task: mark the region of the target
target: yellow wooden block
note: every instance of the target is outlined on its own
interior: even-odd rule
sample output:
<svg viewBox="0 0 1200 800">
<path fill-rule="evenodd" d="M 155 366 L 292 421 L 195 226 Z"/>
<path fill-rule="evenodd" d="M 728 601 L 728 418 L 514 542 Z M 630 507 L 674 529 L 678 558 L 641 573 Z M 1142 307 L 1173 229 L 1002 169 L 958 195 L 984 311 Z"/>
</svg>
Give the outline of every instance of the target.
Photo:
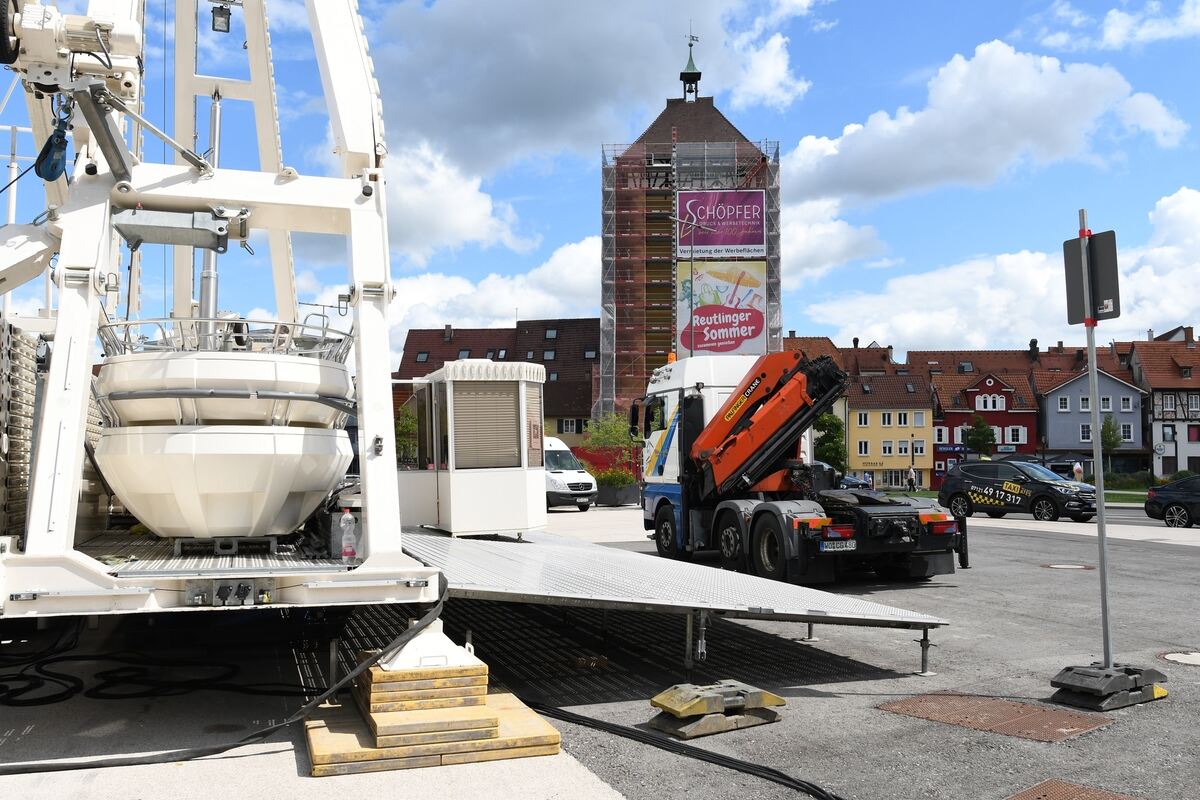
<svg viewBox="0 0 1200 800">
<path fill-rule="evenodd" d="M 487 697 L 488 707 L 499 719 L 498 735 L 494 738 L 402 746 L 376 747 L 367 723 L 349 708 L 325 707 L 306 722 L 305 730 L 313 766 L 369 761 L 404 760 L 418 757 L 475 754 L 490 751 L 519 750 L 538 747 L 552 747 L 556 753 L 561 740 L 559 732 L 537 714 L 523 705 L 512 694 L 495 694 Z M 392 768 L 399 768 L 410 765 L 399 764 Z"/>
<path fill-rule="evenodd" d="M 485 704 L 486 694 L 439 698 L 433 698 L 377 702 L 364 692 L 357 689 L 354 694 L 365 714 L 388 712 L 413 711 L 427 709 L 444 709 L 468 706 L 481 706 Z"/>
<path fill-rule="evenodd" d="M 485 685 L 431 689 L 426 689 L 411 691 L 381 691 L 376 688 L 370 689 L 364 696 L 368 696 L 372 703 L 393 702 L 446 698 L 468 697 L 486 695 L 489 688 Z"/>
<path fill-rule="evenodd" d="M 495 738 L 499 735 L 497 726 L 479 728 L 394 735 L 374 736 L 375 747 L 393 747 Z M 401 713 L 424 713 L 422 712 L 397 712 Z"/>
<path fill-rule="evenodd" d="M 381 679 L 377 681 L 363 680 L 365 676 L 361 676 L 355 684 L 367 686 L 373 692 L 388 692 L 409 691 L 479 686 L 488 686 L 488 675 L 478 675 L 465 677 L 428 679 L 404 681 L 385 681 Z"/>
<path fill-rule="evenodd" d="M 390 671 L 381 669 L 378 665 L 374 665 L 362 675 L 369 684 L 408 681 L 487 676 L 488 670 L 486 663 L 476 665 L 437 667 L 428 667 Z"/>
<path fill-rule="evenodd" d="M 510 748 L 454 754 L 445 754 L 441 756 L 441 764 L 444 765 L 512 759 L 526 757 L 556 755 L 560 750 L 560 744 Z"/>
<path fill-rule="evenodd" d="M 440 766 L 441 762 L 439 755 L 419 757 L 329 764 L 311 764 L 311 773 L 312 777 L 320 777 L 355 774 L 417 768 L 422 767 L 433 767 Z"/>
<path fill-rule="evenodd" d="M 395 712 L 365 713 L 369 725 L 376 736 L 400 735 L 475 729 L 496 729 L 498 725 L 498 718 L 496 713 L 485 705 Z"/>
</svg>

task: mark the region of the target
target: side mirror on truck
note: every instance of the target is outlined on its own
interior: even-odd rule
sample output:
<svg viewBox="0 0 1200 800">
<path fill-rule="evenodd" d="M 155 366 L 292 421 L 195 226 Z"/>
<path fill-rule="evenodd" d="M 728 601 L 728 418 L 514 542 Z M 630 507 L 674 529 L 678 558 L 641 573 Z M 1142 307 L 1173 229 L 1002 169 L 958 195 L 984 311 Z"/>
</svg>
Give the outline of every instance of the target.
<svg viewBox="0 0 1200 800">
<path fill-rule="evenodd" d="M 639 406 L 635 403 L 630 406 L 629 415 L 629 434 L 631 439 L 636 440 L 642 438 L 639 422 Z"/>
</svg>

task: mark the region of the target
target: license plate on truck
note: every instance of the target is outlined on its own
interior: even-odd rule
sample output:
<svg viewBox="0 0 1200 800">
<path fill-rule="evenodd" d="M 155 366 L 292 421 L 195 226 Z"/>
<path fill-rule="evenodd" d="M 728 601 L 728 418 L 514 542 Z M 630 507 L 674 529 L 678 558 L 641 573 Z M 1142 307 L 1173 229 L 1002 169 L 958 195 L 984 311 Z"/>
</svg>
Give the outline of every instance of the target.
<svg viewBox="0 0 1200 800">
<path fill-rule="evenodd" d="M 843 552 L 857 550 L 857 540 L 843 540 L 841 541 L 820 541 L 820 552 Z"/>
</svg>

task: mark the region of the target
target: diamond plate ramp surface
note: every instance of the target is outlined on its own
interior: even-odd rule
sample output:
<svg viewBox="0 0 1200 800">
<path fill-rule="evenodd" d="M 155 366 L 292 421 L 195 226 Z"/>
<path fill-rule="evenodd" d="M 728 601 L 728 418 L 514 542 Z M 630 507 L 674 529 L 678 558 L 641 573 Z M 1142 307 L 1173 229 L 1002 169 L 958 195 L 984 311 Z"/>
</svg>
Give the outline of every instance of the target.
<svg viewBox="0 0 1200 800">
<path fill-rule="evenodd" d="M 951 693 L 933 693 L 879 705 L 881 710 L 977 730 L 1045 742 L 1059 742 L 1110 724 L 1112 720 L 1105 716 L 1044 707 L 983 696 Z"/>
<path fill-rule="evenodd" d="M 1131 796 L 1071 783 L 1056 779 L 1051 779 L 1038 784 L 1009 797 L 1007 800 L 1138 800 Z"/>
<path fill-rule="evenodd" d="M 430 532 L 405 531 L 402 547 L 407 554 L 445 572 L 452 597 L 664 612 L 685 613 L 696 608 L 734 617 L 880 627 L 927 628 L 948 624 L 942 619 L 851 597 L 686 562 L 675 561 L 576 541 L 549 533 L 528 534 L 525 541 L 455 538 Z"/>
</svg>

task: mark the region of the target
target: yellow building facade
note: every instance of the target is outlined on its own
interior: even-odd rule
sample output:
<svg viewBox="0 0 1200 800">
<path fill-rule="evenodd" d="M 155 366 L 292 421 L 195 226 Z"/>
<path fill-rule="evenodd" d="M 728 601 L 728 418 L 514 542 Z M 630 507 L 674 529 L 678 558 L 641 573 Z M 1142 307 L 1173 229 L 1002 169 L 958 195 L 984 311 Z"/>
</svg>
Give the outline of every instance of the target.
<svg viewBox="0 0 1200 800">
<path fill-rule="evenodd" d="M 868 480 L 875 488 L 906 488 L 909 468 L 915 472 L 917 488 L 929 489 L 933 460 L 933 404 L 927 381 L 919 376 L 896 375 L 886 376 L 853 377 L 846 393 L 845 424 L 847 435 L 848 475 Z"/>
</svg>

